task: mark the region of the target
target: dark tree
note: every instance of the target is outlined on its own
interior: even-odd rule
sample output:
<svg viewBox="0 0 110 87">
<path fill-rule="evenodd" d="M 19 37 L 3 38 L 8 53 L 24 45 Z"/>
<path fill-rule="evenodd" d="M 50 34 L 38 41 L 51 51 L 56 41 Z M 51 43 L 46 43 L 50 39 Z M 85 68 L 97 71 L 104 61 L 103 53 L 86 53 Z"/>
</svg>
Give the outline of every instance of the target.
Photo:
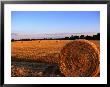
<svg viewBox="0 0 110 87">
<path fill-rule="evenodd" d="M 72 35 L 71 34 L 70 40 L 75 40 L 74 36 Z"/>
<path fill-rule="evenodd" d="M 100 33 L 97 33 L 97 40 L 100 40 Z"/>
<path fill-rule="evenodd" d="M 12 39 L 10 40 L 13 42 L 16 40 Z"/>
<path fill-rule="evenodd" d="M 65 37 L 65 40 L 69 40 L 69 37 Z"/>
<path fill-rule="evenodd" d="M 79 39 L 79 36 L 74 36 L 74 39 Z"/>
<path fill-rule="evenodd" d="M 94 38 L 91 36 L 86 35 L 88 36 L 84 37 L 88 40 L 92 40 Z"/>
<path fill-rule="evenodd" d="M 85 38 L 83 34 L 82 36 L 81 34 L 80 39 L 84 39 Z"/>
</svg>

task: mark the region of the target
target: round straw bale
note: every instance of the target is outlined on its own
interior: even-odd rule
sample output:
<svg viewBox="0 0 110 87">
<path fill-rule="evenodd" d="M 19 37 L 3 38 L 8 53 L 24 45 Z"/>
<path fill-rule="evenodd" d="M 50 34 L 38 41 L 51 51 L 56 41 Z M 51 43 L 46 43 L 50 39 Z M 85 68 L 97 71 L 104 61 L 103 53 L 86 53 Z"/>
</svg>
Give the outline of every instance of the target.
<svg viewBox="0 0 110 87">
<path fill-rule="evenodd" d="M 60 70 L 65 76 L 70 77 L 94 77 L 98 75 L 99 74 L 99 70 L 100 58 L 99 60 L 100 54 L 99 49 L 97 48 L 95 44 L 87 40 L 76 40 L 74 41 L 69 43 L 64 46 L 61 51 L 60 55 L 60 59 L 59 64 Z"/>
</svg>

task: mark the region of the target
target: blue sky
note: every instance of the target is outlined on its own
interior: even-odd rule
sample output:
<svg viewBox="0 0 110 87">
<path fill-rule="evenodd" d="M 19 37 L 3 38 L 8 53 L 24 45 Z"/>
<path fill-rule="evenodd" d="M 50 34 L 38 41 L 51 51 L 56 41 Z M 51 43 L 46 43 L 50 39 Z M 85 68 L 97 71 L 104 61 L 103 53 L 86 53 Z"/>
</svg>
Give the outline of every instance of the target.
<svg viewBox="0 0 110 87">
<path fill-rule="evenodd" d="M 14 33 L 18 33 L 31 34 L 37 34 L 46 33 L 44 34 L 53 33 L 76 33 L 93 32 L 100 32 L 100 12 L 98 11 L 12 11 L 11 14 L 11 23 L 12 31 L 10 32 Z"/>
</svg>

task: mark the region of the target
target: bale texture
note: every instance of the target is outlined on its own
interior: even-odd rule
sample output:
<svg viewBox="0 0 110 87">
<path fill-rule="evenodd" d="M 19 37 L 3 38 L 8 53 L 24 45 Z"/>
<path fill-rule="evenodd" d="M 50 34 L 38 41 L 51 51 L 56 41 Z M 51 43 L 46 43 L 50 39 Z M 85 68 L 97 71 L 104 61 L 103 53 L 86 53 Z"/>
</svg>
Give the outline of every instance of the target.
<svg viewBox="0 0 110 87">
<path fill-rule="evenodd" d="M 70 77 L 94 77 L 98 76 L 100 71 L 99 69 L 100 61 L 99 56 L 100 58 L 100 53 L 98 48 L 97 48 L 95 44 L 87 40 L 76 40 L 74 41 L 69 43 L 64 46 L 61 51 L 60 56 L 59 67 L 60 65 L 60 70 L 65 76 Z"/>
</svg>

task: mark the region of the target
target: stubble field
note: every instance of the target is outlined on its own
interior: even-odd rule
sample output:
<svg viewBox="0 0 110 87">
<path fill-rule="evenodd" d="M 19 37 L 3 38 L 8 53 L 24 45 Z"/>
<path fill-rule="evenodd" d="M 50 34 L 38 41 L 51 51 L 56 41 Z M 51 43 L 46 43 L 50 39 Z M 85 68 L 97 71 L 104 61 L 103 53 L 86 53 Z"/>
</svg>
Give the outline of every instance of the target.
<svg viewBox="0 0 110 87">
<path fill-rule="evenodd" d="M 52 77 L 57 77 L 61 76 L 59 77 L 65 76 L 60 72 L 59 67 L 57 63 L 60 61 L 59 55 L 63 47 L 68 43 L 74 41 L 72 40 L 36 40 L 34 41 L 19 41 L 11 42 L 11 76 L 21 77 L 25 76 L 23 77 L 40 77 L 44 76 L 45 78 L 45 76 Z M 100 50 L 100 41 L 98 40 L 90 40 L 90 42 L 92 42 L 96 45 L 99 50 Z"/>
</svg>

